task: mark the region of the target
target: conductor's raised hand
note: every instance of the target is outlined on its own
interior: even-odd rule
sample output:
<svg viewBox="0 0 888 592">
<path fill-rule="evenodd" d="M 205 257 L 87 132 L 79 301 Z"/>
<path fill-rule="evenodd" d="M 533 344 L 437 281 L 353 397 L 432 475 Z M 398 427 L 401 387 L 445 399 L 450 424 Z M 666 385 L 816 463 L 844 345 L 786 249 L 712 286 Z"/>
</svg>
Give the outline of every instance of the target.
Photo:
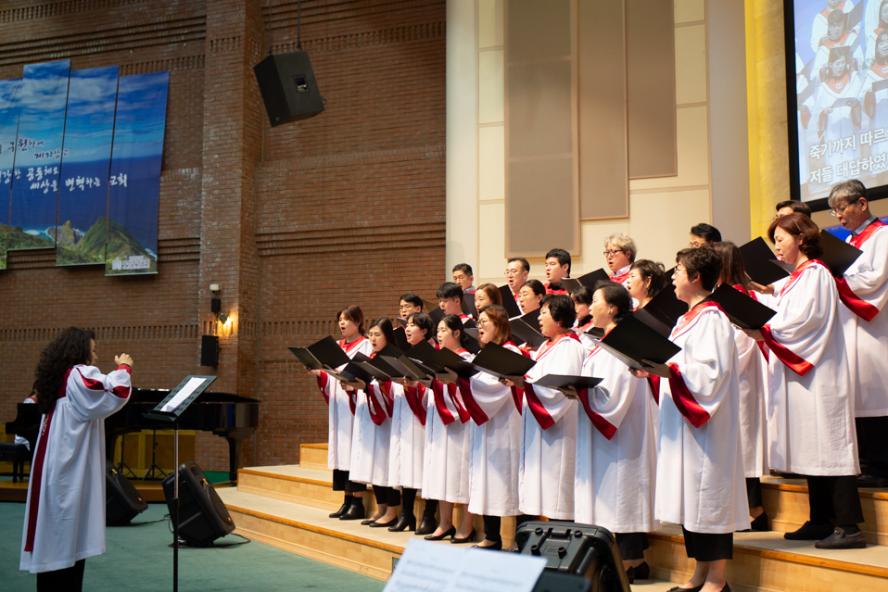
<svg viewBox="0 0 888 592">
<path fill-rule="evenodd" d="M 117 365 L 128 365 L 131 369 L 134 365 L 133 358 L 128 354 L 122 353 L 115 356 L 114 360 Z"/>
</svg>

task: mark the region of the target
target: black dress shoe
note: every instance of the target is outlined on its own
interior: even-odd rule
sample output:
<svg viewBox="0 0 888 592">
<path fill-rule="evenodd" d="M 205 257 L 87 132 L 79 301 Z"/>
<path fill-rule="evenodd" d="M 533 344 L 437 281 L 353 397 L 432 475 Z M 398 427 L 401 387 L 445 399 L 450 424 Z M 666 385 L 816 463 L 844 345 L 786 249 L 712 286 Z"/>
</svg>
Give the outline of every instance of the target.
<svg viewBox="0 0 888 592">
<path fill-rule="evenodd" d="M 344 502 L 339 508 L 339 509 L 332 513 L 327 516 L 330 518 L 338 518 L 350 507 L 350 503 Z"/>
<path fill-rule="evenodd" d="M 471 547 L 474 549 L 480 549 L 485 550 L 498 551 L 502 550 L 502 540 L 501 540 L 491 543 L 493 544 L 487 545 L 478 544 Z M 481 542 L 487 542 L 486 538 L 485 540 Z"/>
<path fill-rule="evenodd" d="M 449 537 L 453 537 L 455 533 L 455 527 L 451 527 L 451 528 L 444 532 L 438 535 L 431 534 L 424 537 L 425 540 L 432 541 L 439 541 Z"/>
<path fill-rule="evenodd" d="M 650 567 L 645 561 L 638 565 L 630 567 L 626 570 L 628 579 L 630 584 L 634 582 L 636 579 L 641 580 L 646 580 L 650 578 Z"/>
<path fill-rule="evenodd" d="M 456 537 L 454 532 L 454 536 L 451 539 L 451 544 L 463 544 L 468 543 L 474 541 L 476 534 L 474 528 L 467 537 Z"/>
<path fill-rule="evenodd" d="M 380 517 L 373 517 L 362 520 L 360 524 L 363 525 L 368 526 L 375 522 L 377 520 L 383 516 L 378 516 Z"/>
<path fill-rule="evenodd" d="M 841 549 L 866 548 L 866 540 L 862 531 L 858 530 L 853 533 L 849 533 L 844 529 L 840 527 L 835 527 L 833 533 L 823 539 L 816 542 L 814 547 L 822 549 Z"/>
<path fill-rule="evenodd" d="M 415 534 L 418 535 L 425 535 L 433 533 L 436 529 L 437 524 L 433 516 L 428 516 L 424 515 L 419 525 L 416 529 Z"/>
<path fill-rule="evenodd" d="M 393 518 L 387 522 L 373 521 L 368 525 L 372 528 L 388 528 L 394 526 L 398 521 L 398 517 Z"/>
<path fill-rule="evenodd" d="M 671 588 L 666 592 L 698 592 L 702 589 L 703 585 L 700 585 L 695 587 L 689 588 L 685 588 L 677 586 Z M 730 590 L 728 587 L 728 592 Z"/>
<path fill-rule="evenodd" d="M 796 531 L 784 533 L 784 538 L 788 540 L 820 540 L 829 536 L 833 531 L 832 525 L 814 524 L 808 521 Z"/>
<path fill-rule="evenodd" d="M 366 516 L 364 507 L 362 503 L 353 504 L 340 516 L 339 517 L 340 520 L 355 520 L 362 519 Z"/>
<path fill-rule="evenodd" d="M 862 474 L 856 478 L 857 487 L 868 488 L 879 488 L 888 486 L 888 480 L 883 477 L 870 474 Z"/>
<path fill-rule="evenodd" d="M 767 514 L 763 512 L 752 521 L 750 529 L 751 531 L 764 532 L 770 530 L 769 521 Z"/>
<path fill-rule="evenodd" d="M 391 532 L 401 532 L 405 530 L 413 531 L 416 530 L 416 518 L 412 515 L 407 516 L 402 514 L 394 525 L 387 529 Z"/>
</svg>

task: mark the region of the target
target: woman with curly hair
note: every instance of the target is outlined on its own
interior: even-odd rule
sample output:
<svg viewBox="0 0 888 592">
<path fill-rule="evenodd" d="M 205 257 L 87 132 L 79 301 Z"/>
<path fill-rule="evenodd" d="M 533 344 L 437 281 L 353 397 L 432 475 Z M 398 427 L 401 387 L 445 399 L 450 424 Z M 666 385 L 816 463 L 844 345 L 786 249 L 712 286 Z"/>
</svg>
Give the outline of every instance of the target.
<svg viewBox="0 0 888 592">
<path fill-rule="evenodd" d="M 43 350 L 36 371 L 37 404 L 43 415 L 33 460 L 26 506 L 20 569 L 37 574 L 37 590 L 81 590 L 85 559 L 105 552 L 105 444 L 104 419 L 125 406 L 131 391 L 132 357 L 124 353 L 115 356 L 116 369 L 105 376 L 95 365 L 98 361 L 94 332 L 72 327 L 65 330 Z"/>
</svg>

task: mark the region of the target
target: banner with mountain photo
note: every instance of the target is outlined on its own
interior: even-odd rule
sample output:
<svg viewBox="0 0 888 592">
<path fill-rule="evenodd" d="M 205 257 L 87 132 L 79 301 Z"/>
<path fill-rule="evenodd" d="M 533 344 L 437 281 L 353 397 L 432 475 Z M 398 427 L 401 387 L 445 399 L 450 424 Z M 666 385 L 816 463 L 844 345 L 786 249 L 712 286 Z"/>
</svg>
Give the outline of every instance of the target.
<svg viewBox="0 0 888 592">
<path fill-rule="evenodd" d="M 0 270 L 6 269 L 7 254 L 7 237 L 11 236 L 12 228 L 8 225 L 10 212 L 11 192 L 19 114 L 18 96 L 21 79 L 0 80 Z"/>
<path fill-rule="evenodd" d="M 57 265 L 65 266 L 105 263 L 106 215 L 109 176 L 118 82 L 118 66 L 71 71 L 64 143 L 65 154 L 62 158 L 56 257 Z"/>
<path fill-rule="evenodd" d="M 11 189 L 11 210 L 10 223 L 5 237 L 8 250 L 54 247 L 60 165 L 63 147 L 63 139 L 70 67 L 70 60 L 25 65 L 18 97 L 19 107 L 19 119 Z"/>
<path fill-rule="evenodd" d="M 169 76 L 167 72 L 121 77 L 119 81 L 117 106 L 109 182 L 109 208 L 105 263 L 107 275 L 146 274 L 157 273 L 157 250 L 160 180 Z"/>
</svg>

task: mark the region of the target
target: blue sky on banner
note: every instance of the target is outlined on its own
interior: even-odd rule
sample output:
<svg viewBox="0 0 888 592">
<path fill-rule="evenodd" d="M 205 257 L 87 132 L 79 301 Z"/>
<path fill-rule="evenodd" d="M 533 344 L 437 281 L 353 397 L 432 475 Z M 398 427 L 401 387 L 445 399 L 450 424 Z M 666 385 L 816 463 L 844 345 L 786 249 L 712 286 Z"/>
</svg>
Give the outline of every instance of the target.
<svg viewBox="0 0 888 592">
<path fill-rule="evenodd" d="M 21 108 L 15 162 L 16 171 L 20 171 L 21 176 L 12 180 L 12 225 L 20 227 L 27 233 L 38 237 L 50 246 L 54 243 L 52 232 L 56 217 L 56 204 L 59 180 L 58 176 L 62 149 L 64 121 L 67 101 L 70 60 L 24 65 L 22 84 L 19 96 Z"/>
<path fill-rule="evenodd" d="M 15 153 L 14 149 L 18 126 L 19 112 L 18 96 L 21 80 L 16 78 L 11 80 L 0 80 L 0 224 L 8 223 L 11 185 L 10 181 L 13 169 Z"/>
<path fill-rule="evenodd" d="M 119 71 L 116 66 L 71 71 L 64 144 L 65 153 L 61 163 L 61 174 L 58 223 L 62 225 L 70 221 L 78 238 L 86 233 L 97 221 L 104 220 L 106 213 L 106 205 Z M 80 263 L 101 263 L 104 259 L 103 254 L 101 258 L 91 258 Z"/>
<path fill-rule="evenodd" d="M 160 180 L 169 76 L 166 72 L 120 77 L 110 179 L 110 219 L 124 227 L 153 260 L 152 267 L 156 266 Z M 115 262 L 110 252 L 106 270 L 112 273 L 136 273 L 149 271 L 120 261 Z"/>
</svg>

